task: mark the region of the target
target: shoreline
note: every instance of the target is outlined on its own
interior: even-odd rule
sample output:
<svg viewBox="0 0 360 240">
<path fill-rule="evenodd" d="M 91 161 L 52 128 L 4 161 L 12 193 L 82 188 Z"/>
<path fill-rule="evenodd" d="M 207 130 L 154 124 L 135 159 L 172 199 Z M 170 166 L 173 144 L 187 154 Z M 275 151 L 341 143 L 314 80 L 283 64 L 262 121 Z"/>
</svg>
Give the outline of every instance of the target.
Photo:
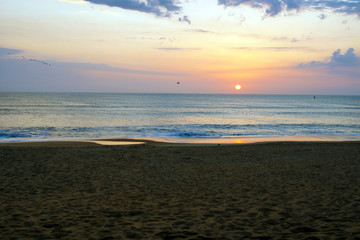
<svg viewBox="0 0 360 240">
<path fill-rule="evenodd" d="M 236 145 L 249 144 L 283 142 L 360 142 L 360 136 L 288 136 L 254 137 L 234 137 L 212 138 L 157 138 L 153 137 L 145 138 L 136 137 L 132 138 L 108 138 L 86 139 L 46 139 L 15 142 L 0 142 L 0 146 L 91 146 L 102 145 L 106 146 L 135 145 L 140 145 L 144 144 L 149 145 L 164 145 L 168 144 L 175 145 L 228 145 Z"/>
</svg>

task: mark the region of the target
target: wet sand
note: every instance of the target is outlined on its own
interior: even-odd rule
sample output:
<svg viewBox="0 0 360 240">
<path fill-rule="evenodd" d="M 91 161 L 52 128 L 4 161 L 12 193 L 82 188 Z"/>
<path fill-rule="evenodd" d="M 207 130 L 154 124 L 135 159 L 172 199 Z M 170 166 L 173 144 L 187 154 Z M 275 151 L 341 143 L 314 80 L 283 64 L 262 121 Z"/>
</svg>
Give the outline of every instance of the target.
<svg viewBox="0 0 360 240">
<path fill-rule="evenodd" d="M 280 142 L 239 145 L 192 145 L 147 143 L 140 145 L 118 146 L 100 146 L 93 143 L 58 143 L 0 146 L 0 239 L 360 239 L 360 142 Z"/>
</svg>

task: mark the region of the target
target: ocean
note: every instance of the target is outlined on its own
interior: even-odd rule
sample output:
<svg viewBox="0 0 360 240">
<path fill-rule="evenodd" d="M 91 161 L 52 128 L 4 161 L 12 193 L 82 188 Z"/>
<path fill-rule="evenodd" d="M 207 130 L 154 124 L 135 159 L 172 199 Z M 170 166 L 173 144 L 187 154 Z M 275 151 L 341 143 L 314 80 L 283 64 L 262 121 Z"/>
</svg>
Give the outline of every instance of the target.
<svg viewBox="0 0 360 240">
<path fill-rule="evenodd" d="M 15 142 L 45 140 L 61 140 L 112 138 L 148 138 L 179 139 L 184 142 L 188 139 L 217 139 L 243 137 L 313 136 L 323 136 L 352 137 L 360 139 L 360 96 L 262 95 L 168 94 L 97 93 L 0 93 L 0 142 Z"/>
</svg>

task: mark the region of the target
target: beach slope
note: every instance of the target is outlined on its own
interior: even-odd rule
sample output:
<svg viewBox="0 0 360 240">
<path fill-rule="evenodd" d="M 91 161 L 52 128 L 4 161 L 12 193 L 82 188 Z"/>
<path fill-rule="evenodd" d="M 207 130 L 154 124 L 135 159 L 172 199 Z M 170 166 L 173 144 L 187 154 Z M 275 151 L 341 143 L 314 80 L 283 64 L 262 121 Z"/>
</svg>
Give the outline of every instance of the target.
<svg viewBox="0 0 360 240">
<path fill-rule="evenodd" d="M 200 145 L 152 144 L 121 146 L 103 146 L 82 144 L 15 146 L 0 146 L 0 239 L 80 239 L 251 239 L 360 239 L 360 142 L 275 142 L 242 145 Z"/>
</svg>

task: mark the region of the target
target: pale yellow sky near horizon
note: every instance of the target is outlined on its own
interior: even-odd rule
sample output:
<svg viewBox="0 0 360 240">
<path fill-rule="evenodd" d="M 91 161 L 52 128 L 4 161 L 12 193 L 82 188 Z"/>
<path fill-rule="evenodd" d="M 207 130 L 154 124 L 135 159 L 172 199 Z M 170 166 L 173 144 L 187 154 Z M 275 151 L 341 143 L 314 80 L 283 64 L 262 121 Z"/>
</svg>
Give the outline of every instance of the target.
<svg viewBox="0 0 360 240">
<path fill-rule="evenodd" d="M 326 93 L 360 94 L 360 65 L 329 65 L 333 52 L 340 48 L 343 55 L 350 47 L 355 49 L 356 59 L 360 58 L 360 15 L 347 15 L 329 10 L 321 11 L 310 10 L 283 12 L 275 16 L 265 16 L 263 10 L 247 6 L 231 7 L 220 6 L 217 1 L 182 1 L 182 11 L 169 17 L 158 16 L 154 14 L 86 2 L 81 0 L 35 0 L 31 1 L 19 0 L 0 0 L 0 48 L 18 50 L 22 52 L 0 56 L 4 66 L 6 79 L 1 80 L 0 90 L 16 91 L 16 83 L 23 83 L 20 75 L 12 70 L 24 66 L 26 77 L 34 79 L 29 91 L 37 90 L 42 91 L 71 91 L 83 87 L 84 91 L 161 92 L 235 93 L 233 86 L 238 83 L 242 85 L 241 93 L 297 93 L 301 94 Z M 41 67 L 37 65 L 33 68 L 23 65 L 22 56 L 52 62 L 52 68 L 42 72 Z M 36 78 L 43 78 L 45 82 L 51 75 L 56 83 L 53 87 L 37 83 Z M 70 81 L 61 82 L 60 72 L 64 72 L 63 78 L 76 79 L 79 86 L 73 87 Z M 295 66 L 313 61 L 320 62 L 315 66 L 310 64 L 300 68 Z M 178 81 L 183 83 L 179 86 L 173 85 Z M 189 21 L 183 20 L 186 15 Z"/>
</svg>

